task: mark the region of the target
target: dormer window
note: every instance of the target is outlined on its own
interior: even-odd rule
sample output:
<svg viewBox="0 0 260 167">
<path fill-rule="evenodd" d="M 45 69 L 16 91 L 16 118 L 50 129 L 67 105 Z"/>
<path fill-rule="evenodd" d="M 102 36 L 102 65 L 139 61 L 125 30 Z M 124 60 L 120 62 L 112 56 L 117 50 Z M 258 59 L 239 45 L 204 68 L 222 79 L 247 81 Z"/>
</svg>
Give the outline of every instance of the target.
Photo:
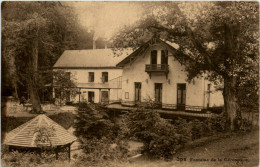
<svg viewBox="0 0 260 167">
<path fill-rule="evenodd" d="M 168 50 L 162 50 L 161 53 L 161 64 L 168 64 Z"/>
<path fill-rule="evenodd" d="M 151 64 L 157 64 L 157 50 L 152 50 L 151 53 Z"/>
</svg>

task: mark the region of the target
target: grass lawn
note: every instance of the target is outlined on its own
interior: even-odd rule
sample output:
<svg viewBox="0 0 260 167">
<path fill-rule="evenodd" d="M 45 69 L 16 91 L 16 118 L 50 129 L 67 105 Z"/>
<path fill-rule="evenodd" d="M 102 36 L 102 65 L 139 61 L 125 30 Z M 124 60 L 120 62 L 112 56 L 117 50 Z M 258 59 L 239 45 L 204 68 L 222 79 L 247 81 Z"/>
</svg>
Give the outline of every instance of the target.
<svg viewBox="0 0 260 167">
<path fill-rule="evenodd" d="M 259 162 L 259 130 L 254 130 L 250 133 L 238 134 L 234 134 L 228 137 L 206 143 L 202 146 L 194 147 L 196 148 L 187 149 L 179 153 L 175 156 L 173 161 L 168 162 L 162 161 L 156 160 L 158 161 L 153 161 L 144 159 L 140 159 L 136 161 L 131 163 L 125 163 L 118 166 L 133 167 L 210 167 L 219 166 L 223 167 L 242 166 L 251 167 L 258 166 Z"/>
</svg>

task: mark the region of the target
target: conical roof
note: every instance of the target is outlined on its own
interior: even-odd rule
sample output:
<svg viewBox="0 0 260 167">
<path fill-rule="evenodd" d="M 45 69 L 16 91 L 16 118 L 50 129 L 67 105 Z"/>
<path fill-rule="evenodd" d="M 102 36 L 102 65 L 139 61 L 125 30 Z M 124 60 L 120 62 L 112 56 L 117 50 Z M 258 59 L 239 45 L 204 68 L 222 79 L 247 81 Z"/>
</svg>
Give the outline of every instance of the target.
<svg viewBox="0 0 260 167">
<path fill-rule="evenodd" d="M 73 142 L 78 139 L 61 126 L 45 115 L 43 114 L 37 116 L 31 120 L 25 123 L 8 133 L 4 141 L 4 144 L 9 145 L 15 146 L 30 147 L 51 146 L 54 146 L 65 145 Z"/>
</svg>

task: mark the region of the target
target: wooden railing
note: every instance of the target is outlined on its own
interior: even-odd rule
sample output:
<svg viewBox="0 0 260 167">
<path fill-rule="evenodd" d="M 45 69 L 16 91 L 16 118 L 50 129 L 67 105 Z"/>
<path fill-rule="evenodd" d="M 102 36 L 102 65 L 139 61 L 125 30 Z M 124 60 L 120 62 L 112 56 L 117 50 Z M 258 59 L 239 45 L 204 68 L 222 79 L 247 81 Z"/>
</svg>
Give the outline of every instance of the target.
<svg viewBox="0 0 260 167">
<path fill-rule="evenodd" d="M 167 64 L 146 64 L 145 68 L 145 72 L 168 72 L 169 70 L 169 65 Z"/>
</svg>

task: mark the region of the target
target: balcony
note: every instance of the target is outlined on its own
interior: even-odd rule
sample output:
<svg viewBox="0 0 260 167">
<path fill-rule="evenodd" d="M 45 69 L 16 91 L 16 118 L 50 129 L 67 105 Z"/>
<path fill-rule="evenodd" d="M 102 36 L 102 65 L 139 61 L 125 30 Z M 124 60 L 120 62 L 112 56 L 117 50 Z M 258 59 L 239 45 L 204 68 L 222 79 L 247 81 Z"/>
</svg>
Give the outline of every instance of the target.
<svg viewBox="0 0 260 167">
<path fill-rule="evenodd" d="M 154 72 L 162 72 L 166 74 L 166 79 L 168 78 L 169 66 L 168 64 L 146 64 L 145 68 L 145 72 L 149 73 L 150 79 L 151 77 L 151 73 Z"/>
</svg>

